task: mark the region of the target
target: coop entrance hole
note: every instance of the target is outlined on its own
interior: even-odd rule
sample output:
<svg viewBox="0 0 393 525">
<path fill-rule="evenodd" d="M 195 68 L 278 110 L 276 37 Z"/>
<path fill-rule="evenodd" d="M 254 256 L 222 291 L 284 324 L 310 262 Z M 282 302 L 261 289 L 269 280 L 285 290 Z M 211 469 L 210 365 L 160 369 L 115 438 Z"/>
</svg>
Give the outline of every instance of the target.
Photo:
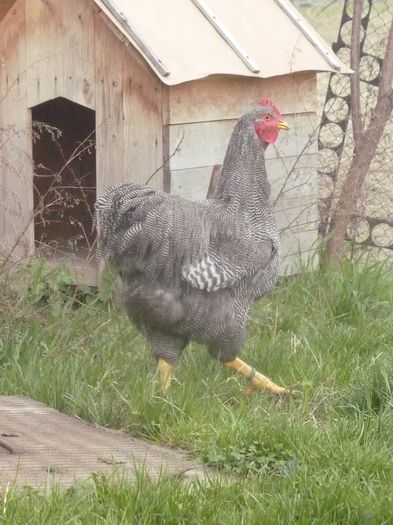
<svg viewBox="0 0 393 525">
<path fill-rule="evenodd" d="M 95 138 L 95 112 L 87 108 L 63 98 L 58 98 L 35 106 L 32 110 L 32 148 L 34 167 L 33 183 L 34 191 L 34 233 L 36 250 L 55 256 L 75 254 L 79 257 L 88 257 L 94 249 L 95 232 L 93 231 L 94 203 L 96 199 L 96 161 Z"/>
</svg>

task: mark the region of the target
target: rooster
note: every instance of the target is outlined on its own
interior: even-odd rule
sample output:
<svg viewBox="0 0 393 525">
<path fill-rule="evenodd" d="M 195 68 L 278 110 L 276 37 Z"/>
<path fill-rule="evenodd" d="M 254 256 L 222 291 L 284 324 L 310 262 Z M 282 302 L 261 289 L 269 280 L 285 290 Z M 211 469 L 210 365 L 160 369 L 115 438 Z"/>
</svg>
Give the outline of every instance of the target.
<svg viewBox="0 0 393 525">
<path fill-rule="evenodd" d="M 97 221 L 99 230 L 98 255 L 111 263 L 119 274 L 122 282 L 121 299 L 130 318 L 146 336 L 158 361 L 158 370 L 164 390 L 169 389 L 175 364 L 189 341 L 193 340 L 206 345 L 210 353 L 227 367 L 239 372 L 250 381 L 247 393 L 260 388 L 275 394 L 286 393 L 286 389 L 276 384 L 240 359 L 238 355 L 243 344 L 248 311 L 254 301 L 272 290 L 276 281 L 279 263 L 280 241 L 270 199 L 270 187 L 266 175 L 264 153 L 267 146 L 275 142 L 280 130 L 287 130 L 288 126 L 277 107 L 268 99 L 262 99 L 259 106 L 239 119 L 232 133 L 223 164 L 212 195 L 205 201 L 194 202 L 138 184 L 126 183 L 111 186 L 96 202 Z"/>
</svg>

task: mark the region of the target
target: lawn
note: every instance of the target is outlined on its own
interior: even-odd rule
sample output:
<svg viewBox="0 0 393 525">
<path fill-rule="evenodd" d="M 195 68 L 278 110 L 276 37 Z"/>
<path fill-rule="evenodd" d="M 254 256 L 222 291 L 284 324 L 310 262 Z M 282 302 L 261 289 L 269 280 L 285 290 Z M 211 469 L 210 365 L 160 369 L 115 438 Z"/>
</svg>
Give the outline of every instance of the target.
<svg viewBox="0 0 393 525">
<path fill-rule="evenodd" d="M 93 423 L 119 429 L 164 445 L 176 446 L 232 475 L 232 482 L 186 485 L 169 478 L 153 484 L 141 473 L 137 485 L 131 486 L 124 481 L 97 476 L 66 491 L 56 490 L 46 495 L 30 489 L 2 488 L 4 497 L 0 505 L 0 523 L 13 525 L 82 524 L 334 524 L 393 524 L 393 394 L 393 282 L 391 268 L 371 263 L 346 262 L 342 275 L 303 270 L 295 277 L 283 279 L 272 296 L 258 302 L 252 312 L 243 358 L 278 382 L 296 389 L 299 395 L 289 399 L 277 399 L 259 392 L 251 397 L 244 396 L 245 381 L 211 360 L 205 349 L 194 344 L 186 350 L 176 372 L 176 380 L 168 396 L 163 395 L 155 373 L 155 364 L 143 339 L 124 316 L 106 300 L 107 287 L 100 294 L 76 294 L 66 286 L 68 279 L 66 272 L 52 271 L 33 261 L 29 268 L 15 271 L 1 282 L 0 394 L 24 394 Z"/>
</svg>

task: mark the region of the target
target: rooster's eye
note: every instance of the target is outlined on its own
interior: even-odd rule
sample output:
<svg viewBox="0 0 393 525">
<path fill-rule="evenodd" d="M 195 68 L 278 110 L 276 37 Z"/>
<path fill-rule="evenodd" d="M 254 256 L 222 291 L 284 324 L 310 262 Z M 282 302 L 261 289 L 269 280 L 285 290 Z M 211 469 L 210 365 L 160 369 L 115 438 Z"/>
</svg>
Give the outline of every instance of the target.
<svg viewBox="0 0 393 525">
<path fill-rule="evenodd" d="M 266 115 L 264 118 L 265 121 L 270 121 L 271 120 L 271 116 L 270 115 Z"/>
</svg>

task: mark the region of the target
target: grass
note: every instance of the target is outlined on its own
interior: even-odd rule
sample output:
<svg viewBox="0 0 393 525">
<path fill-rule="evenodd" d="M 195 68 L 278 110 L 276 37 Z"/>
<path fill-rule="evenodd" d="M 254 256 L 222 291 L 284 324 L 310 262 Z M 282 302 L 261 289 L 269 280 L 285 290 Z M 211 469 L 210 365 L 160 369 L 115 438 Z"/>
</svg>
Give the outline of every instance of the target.
<svg viewBox="0 0 393 525">
<path fill-rule="evenodd" d="M 160 444 L 182 447 L 196 458 L 236 475 L 234 483 L 186 486 L 170 478 L 153 484 L 141 472 L 137 484 L 132 487 L 124 481 L 97 476 L 66 491 L 56 490 L 47 495 L 31 489 L 8 488 L 0 504 L 0 523 L 9 524 L 200 524 L 372 524 L 393 523 L 393 352 L 393 281 L 391 269 L 379 264 L 346 262 L 341 274 L 302 271 L 297 277 L 283 279 L 271 297 L 259 301 L 252 312 L 243 358 L 276 381 L 299 390 L 297 398 L 276 399 L 260 393 L 248 398 L 244 394 L 245 382 L 210 359 L 205 349 L 194 344 L 186 350 L 176 372 L 176 381 L 168 396 L 163 396 L 155 374 L 155 364 L 143 339 L 125 317 L 104 300 L 107 290 L 98 295 L 71 292 L 66 273 L 47 269 L 35 261 L 27 270 L 20 270 L 2 282 L 0 321 L 0 394 L 25 394 L 85 420 L 145 437 Z"/>
<path fill-rule="evenodd" d="M 301 3 L 297 6 L 300 12 L 325 40 L 329 44 L 336 41 L 343 9 L 343 2 L 339 1 L 331 1 L 327 0 L 323 2 L 316 2 L 313 0 Z"/>
</svg>

